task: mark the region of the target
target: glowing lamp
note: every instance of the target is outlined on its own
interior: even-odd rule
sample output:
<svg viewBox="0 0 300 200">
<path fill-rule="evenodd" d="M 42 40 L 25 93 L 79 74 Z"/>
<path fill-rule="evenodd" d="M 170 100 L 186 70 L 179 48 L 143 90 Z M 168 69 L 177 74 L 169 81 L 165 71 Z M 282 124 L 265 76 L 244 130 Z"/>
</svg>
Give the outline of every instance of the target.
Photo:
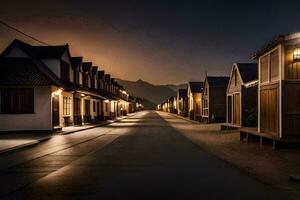
<svg viewBox="0 0 300 200">
<path fill-rule="evenodd" d="M 53 96 L 59 96 L 61 94 L 62 90 L 63 89 L 59 89 L 52 93 Z"/>
<path fill-rule="evenodd" d="M 108 103 L 109 103 L 109 100 L 106 100 L 103 102 Z"/>
<path fill-rule="evenodd" d="M 295 50 L 294 48 L 293 56 L 293 60 L 296 61 L 300 61 L 300 48 L 296 48 Z"/>
</svg>

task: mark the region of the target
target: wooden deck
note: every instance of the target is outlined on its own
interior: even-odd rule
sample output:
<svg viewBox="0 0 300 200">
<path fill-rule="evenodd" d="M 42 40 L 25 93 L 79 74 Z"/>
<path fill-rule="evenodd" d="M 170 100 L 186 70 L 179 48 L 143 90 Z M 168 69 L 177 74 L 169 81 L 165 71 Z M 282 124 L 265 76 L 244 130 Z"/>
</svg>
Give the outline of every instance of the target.
<svg viewBox="0 0 300 200">
<path fill-rule="evenodd" d="M 263 143 L 267 141 L 271 141 L 272 143 L 273 149 L 277 149 L 281 146 L 289 144 L 295 144 L 299 145 L 300 143 L 300 137 L 286 137 L 282 138 L 278 137 L 268 134 L 260 132 L 259 132 L 257 128 L 243 127 L 239 129 L 240 133 L 240 141 L 251 142 L 259 142 L 261 146 Z"/>
<path fill-rule="evenodd" d="M 230 123 L 222 123 L 221 126 L 221 131 L 226 130 L 238 130 L 242 127 L 241 126 L 232 124 Z"/>
</svg>

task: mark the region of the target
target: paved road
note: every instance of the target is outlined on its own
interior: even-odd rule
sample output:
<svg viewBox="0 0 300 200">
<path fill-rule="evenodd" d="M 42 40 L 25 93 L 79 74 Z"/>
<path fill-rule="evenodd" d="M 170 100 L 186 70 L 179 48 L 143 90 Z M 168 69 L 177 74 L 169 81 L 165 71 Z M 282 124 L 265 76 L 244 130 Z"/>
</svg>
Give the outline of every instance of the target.
<svg viewBox="0 0 300 200">
<path fill-rule="evenodd" d="M 27 149 L 1 155 L 0 160 L 1 186 L 0 190 L 1 198 L 10 199 L 137 199 L 242 199 L 286 199 L 283 194 L 251 178 L 217 158 L 205 152 L 199 147 L 187 139 L 171 126 L 173 116 L 152 111 L 144 111 L 122 121 L 106 126 L 68 135 L 54 137 L 48 141 Z M 190 125 L 186 120 L 174 120 L 179 123 Z"/>
</svg>

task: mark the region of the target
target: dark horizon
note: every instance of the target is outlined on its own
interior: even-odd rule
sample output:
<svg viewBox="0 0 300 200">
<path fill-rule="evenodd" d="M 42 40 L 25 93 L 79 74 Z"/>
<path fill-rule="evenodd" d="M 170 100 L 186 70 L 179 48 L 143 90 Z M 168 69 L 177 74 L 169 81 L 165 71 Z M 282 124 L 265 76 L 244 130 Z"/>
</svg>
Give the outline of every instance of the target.
<svg viewBox="0 0 300 200">
<path fill-rule="evenodd" d="M 218 1 L 207 1 L 203 2 L 189 1 L 163 1 L 157 2 L 143 1 L 126 3 L 119 1 L 108 2 L 102 1 L 77 2 L 69 1 L 60 1 L 42 2 L 30 0 L 25 2 L 12 0 L 3 2 L 0 11 L 2 20 L 41 40 L 51 44 L 70 44 L 71 52 L 74 56 L 83 56 L 85 60 L 91 61 L 117 78 L 134 81 L 141 79 L 156 85 L 167 84 L 180 84 L 192 80 L 202 80 L 205 72 L 209 75 L 228 75 L 233 62 L 253 62 L 250 55 L 271 39 L 278 35 L 296 32 L 300 30 L 300 25 L 297 21 L 300 15 L 297 11 L 299 3 L 284 3 L 269 1 L 245 1 L 241 2 L 229 1 L 224 2 Z M 3 50 L 15 37 L 33 44 L 37 43 L 0 25 L 0 49 Z"/>
</svg>

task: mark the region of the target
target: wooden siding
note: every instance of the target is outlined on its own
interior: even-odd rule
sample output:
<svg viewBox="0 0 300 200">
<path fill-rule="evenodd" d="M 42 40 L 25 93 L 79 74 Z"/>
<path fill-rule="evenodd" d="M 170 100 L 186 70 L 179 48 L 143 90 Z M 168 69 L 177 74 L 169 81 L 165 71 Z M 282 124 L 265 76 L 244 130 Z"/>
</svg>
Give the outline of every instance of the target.
<svg viewBox="0 0 300 200">
<path fill-rule="evenodd" d="M 227 122 L 230 123 L 232 122 L 232 96 L 227 96 Z"/>
<path fill-rule="evenodd" d="M 262 87 L 261 86 L 260 97 L 260 126 L 261 132 L 263 132 L 274 136 L 279 137 L 279 109 L 278 84 L 272 84 L 274 85 L 270 85 Z"/>
<path fill-rule="evenodd" d="M 260 79 L 261 83 L 266 82 L 269 80 L 268 69 L 269 57 L 268 55 L 263 57 L 260 60 Z"/>
<path fill-rule="evenodd" d="M 241 102 L 240 97 L 241 99 L 241 94 L 239 93 L 237 93 L 233 95 L 233 114 L 232 112 L 233 116 L 233 124 L 240 125 L 241 125 Z"/>
<path fill-rule="evenodd" d="M 279 52 L 277 48 L 276 50 L 271 53 L 270 56 L 270 79 L 271 81 L 275 81 L 278 80 L 279 76 Z"/>
<path fill-rule="evenodd" d="M 284 81 L 283 80 L 282 97 L 283 101 L 282 110 L 282 133 L 283 137 L 294 135 L 292 136 L 298 135 L 299 137 L 300 133 L 300 82 Z"/>
<path fill-rule="evenodd" d="M 241 87 L 243 83 L 242 84 L 242 80 L 236 68 L 236 66 L 233 71 L 232 76 L 230 80 L 228 91 L 228 94 L 233 94 L 231 93 L 239 92 L 241 91 Z"/>
<path fill-rule="evenodd" d="M 226 92 L 227 88 L 225 87 L 209 87 L 209 121 L 220 122 L 225 122 L 226 118 Z"/>
</svg>

